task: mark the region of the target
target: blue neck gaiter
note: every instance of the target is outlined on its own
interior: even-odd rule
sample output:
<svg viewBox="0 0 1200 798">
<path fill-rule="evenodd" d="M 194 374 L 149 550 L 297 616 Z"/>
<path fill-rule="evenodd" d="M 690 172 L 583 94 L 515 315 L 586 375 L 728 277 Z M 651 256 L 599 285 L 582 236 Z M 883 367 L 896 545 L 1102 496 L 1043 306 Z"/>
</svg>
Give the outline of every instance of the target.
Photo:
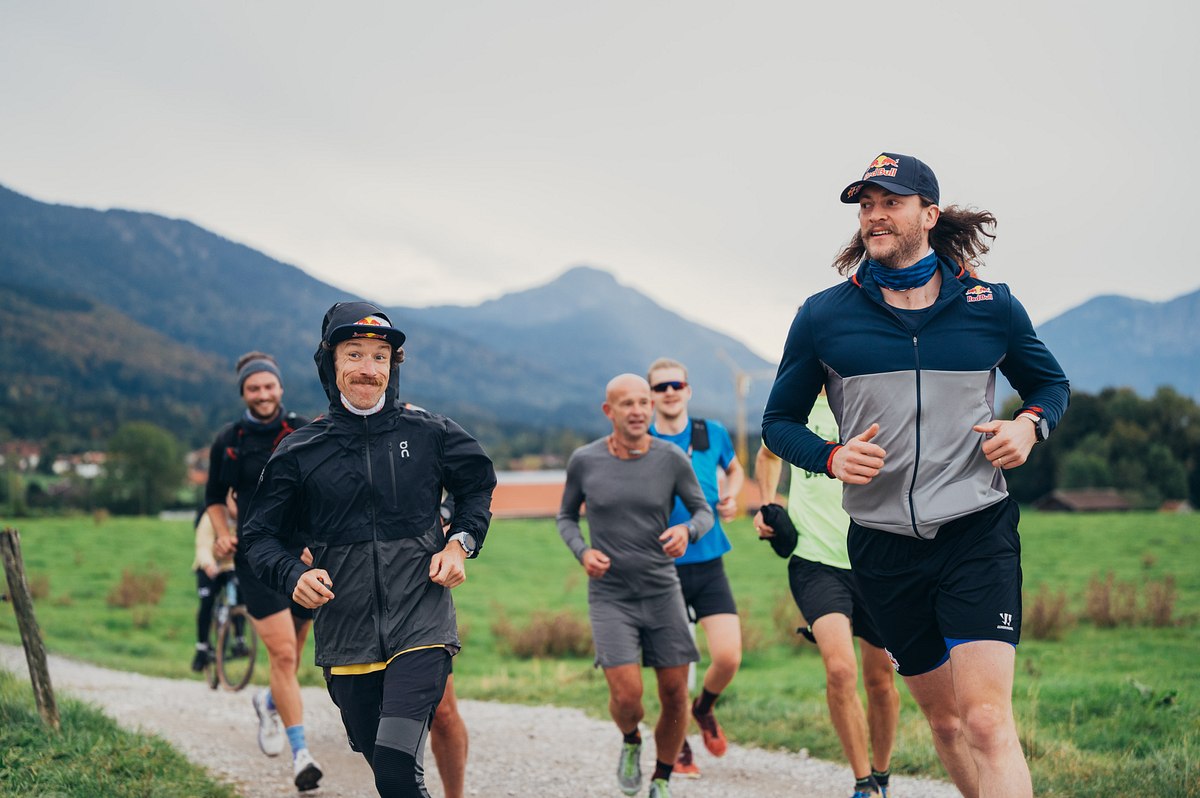
<svg viewBox="0 0 1200 798">
<path fill-rule="evenodd" d="M 875 282 L 882 287 L 895 291 L 905 291 L 920 287 L 927 283 L 938 268 L 938 259 L 936 253 L 931 251 L 926 256 L 908 268 L 900 269 L 889 268 L 873 260 L 868 259 L 867 263 L 870 275 Z"/>
<path fill-rule="evenodd" d="M 243 422 L 248 429 L 260 431 L 280 428 L 284 413 L 282 405 L 280 405 L 279 411 L 275 417 L 270 421 L 264 422 L 254 416 L 248 408 L 244 411 L 243 418 Z"/>
</svg>

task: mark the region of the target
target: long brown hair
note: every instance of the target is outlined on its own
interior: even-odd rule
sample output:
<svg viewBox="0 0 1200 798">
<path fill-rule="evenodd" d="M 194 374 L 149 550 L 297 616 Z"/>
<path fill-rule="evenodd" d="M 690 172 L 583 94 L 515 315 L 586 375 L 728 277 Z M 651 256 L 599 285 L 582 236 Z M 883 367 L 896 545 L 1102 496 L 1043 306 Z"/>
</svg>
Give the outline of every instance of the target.
<svg viewBox="0 0 1200 798">
<path fill-rule="evenodd" d="M 997 221 L 992 212 L 953 205 L 943 208 L 936 224 L 929 234 L 930 247 L 941 257 L 956 263 L 974 273 L 975 269 L 983 265 L 980 258 L 990 250 L 990 241 L 995 239 L 994 229 Z M 834 260 L 833 265 L 841 275 L 846 275 L 854 271 L 865 256 L 865 247 L 860 234 L 857 230 L 848 243 Z M 921 197 L 922 207 L 928 207 L 935 204 Z"/>
</svg>

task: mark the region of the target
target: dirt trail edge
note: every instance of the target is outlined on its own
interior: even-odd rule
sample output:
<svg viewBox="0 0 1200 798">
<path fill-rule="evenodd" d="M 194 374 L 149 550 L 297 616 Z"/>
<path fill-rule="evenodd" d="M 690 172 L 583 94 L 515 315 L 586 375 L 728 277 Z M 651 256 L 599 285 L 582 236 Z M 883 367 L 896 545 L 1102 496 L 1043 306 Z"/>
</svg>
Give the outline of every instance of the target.
<svg viewBox="0 0 1200 798">
<path fill-rule="evenodd" d="M 201 681 L 164 679 L 110 670 L 51 655 L 50 672 L 55 690 L 96 706 L 125 727 L 159 735 L 219 779 L 234 784 L 245 798 L 295 796 L 288 755 L 271 759 L 262 755 L 256 744 L 256 718 L 250 702 L 252 687 L 239 693 L 211 690 Z M 471 732 L 466 794 L 473 796 L 593 797 L 615 798 L 620 795 L 614 777 L 620 740 L 610 723 L 586 717 L 580 710 L 460 700 L 460 709 Z M 756 798 L 763 795 L 792 795 L 810 798 L 847 798 L 853 780 L 847 767 L 791 753 L 765 751 L 733 745 L 720 761 L 707 755 L 696 737 L 697 761 L 703 772 L 702 780 L 672 780 L 672 794 L 678 798 Z M 361 756 L 349 750 L 337 711 L 322 688 L 303 688 L 308 745 L 327 774 L 318 790 L 305 794 L 318 798 L 375 798 L 370 770 Z M 947 782 L 893 777 L 893 794 L 898 798 L 949 798 L 960 794 Z M 0 644 L 0 665 L 28 680 L 23 650 Z M 426 753 L 426 774 L 431 796 L 443 795 L 431 753 Z M 652 730 L 646 729 L 642 768 L 648 777 L 653 767 Z"/>
</svg>

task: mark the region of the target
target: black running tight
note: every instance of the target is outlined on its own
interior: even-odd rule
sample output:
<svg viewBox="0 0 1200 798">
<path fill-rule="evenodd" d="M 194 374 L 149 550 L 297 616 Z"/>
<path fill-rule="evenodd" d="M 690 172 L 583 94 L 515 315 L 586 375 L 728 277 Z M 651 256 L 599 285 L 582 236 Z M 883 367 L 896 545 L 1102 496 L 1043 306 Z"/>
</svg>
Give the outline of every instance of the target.
<svg viewBox="0 0 1200 798">
<path fill-rule="evenodd" d="M 215 579 L 210 579 L 202 569 L 195 570 L 197 577 L 197 592 L 199 599 L 199 606 L 197 614 L 197 635 L 196 639 L 198 643 L 210 643 L 209 637 L 213 611 L 218 594 L 224 587 L 231 577 L 233 572 L 220 572 Z"/>
<path fill-rule="evenodd" d="M 385 670 L 354 676 L 332 675 L 328 676 L 328 689 L 341 714 L 351 746 L 363 754 L 374 772 L 377 791 L 382 798 L 429 798 L 424 781 L 423 758 L 432 717 L 443 692 L 450 669 L 450 655 L 443 647 L 415 650 L 395 657 Z"/>
</svg>

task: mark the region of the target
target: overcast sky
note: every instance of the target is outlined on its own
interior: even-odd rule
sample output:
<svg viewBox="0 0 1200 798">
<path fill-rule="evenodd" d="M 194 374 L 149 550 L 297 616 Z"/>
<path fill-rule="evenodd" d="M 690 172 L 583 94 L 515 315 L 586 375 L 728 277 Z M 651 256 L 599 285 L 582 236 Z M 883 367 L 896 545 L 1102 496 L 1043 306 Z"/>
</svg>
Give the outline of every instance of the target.
<svg viewBox="0 0 1200 798">
<path fill-rule="evenodd" d="M 1037 323 L 1104 293 L 1165 300 L 1200 287 L 1190 195 L 1197 175 L 1198 3 L 1057 3 L 537 2 L 28 2 L 0 0 L 0 184 L 47 202 L 148 211 L 190 220 L 357 293 L 391 304 L 471 304 L 548 281 L 572 265 L 593 264 L 684 315 L 734 335 L 771 360 L 777 359 L 797 304 L 839 279 L 828 264 L 855 228 L 855 211 L 837 196 L 883 150 L 916 155 L 934 167 L 943 201 L 987 208 L 999 217 L 998 237 L 982 278 L 1011 284 Z"/>
</svg>

